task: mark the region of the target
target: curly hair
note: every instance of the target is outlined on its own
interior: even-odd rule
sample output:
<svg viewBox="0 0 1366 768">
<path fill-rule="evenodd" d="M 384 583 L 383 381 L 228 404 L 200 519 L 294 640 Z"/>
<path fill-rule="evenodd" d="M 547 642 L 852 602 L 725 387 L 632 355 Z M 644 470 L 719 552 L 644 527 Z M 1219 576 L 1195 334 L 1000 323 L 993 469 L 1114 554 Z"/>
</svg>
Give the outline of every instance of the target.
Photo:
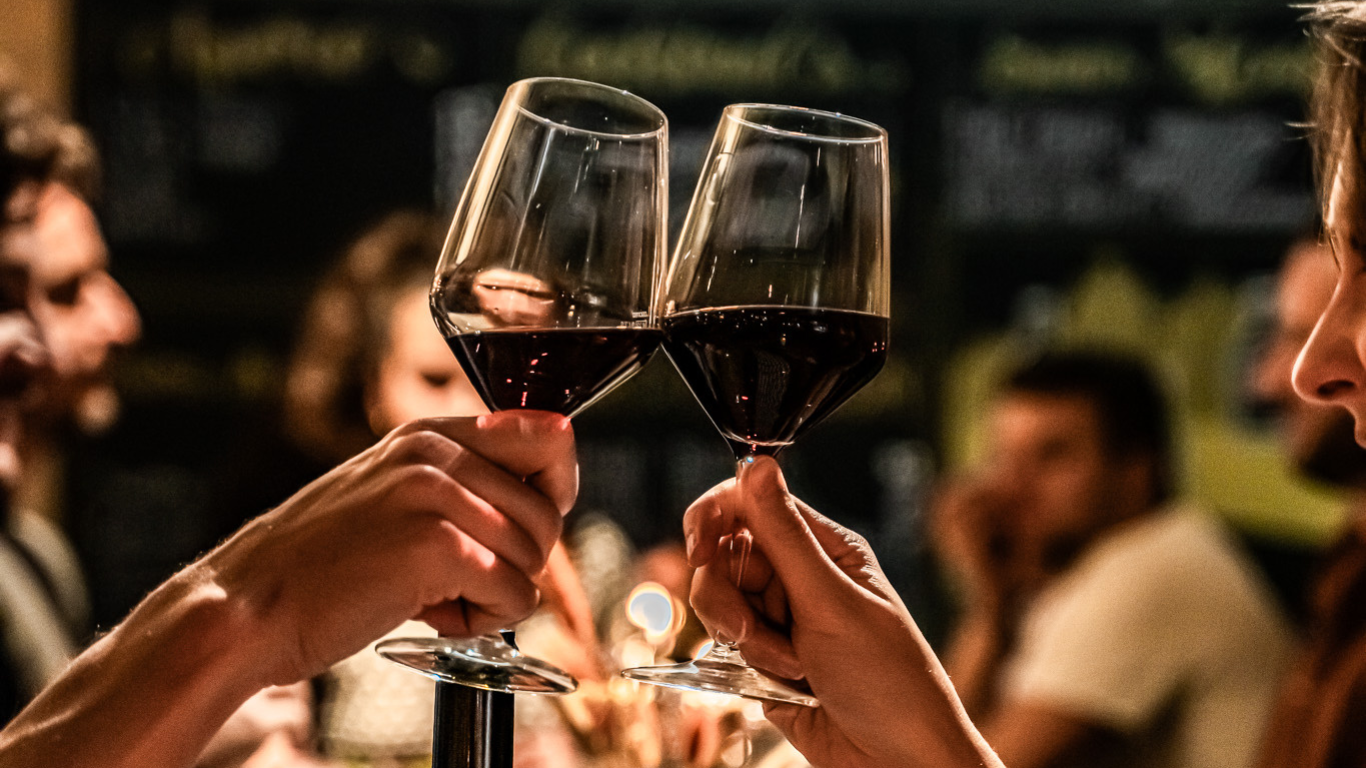
<svg viewBox="0 0 1366 768">
<path fill-rule="evenodd" d="M 307 308 L 286 378 L 284 401 L 285 428 L 296 445 L 314 458 L 330 463 L 342 462 L 375 441 L 366 417 L 363 397 L 388 352 L 390 319 L 395 304 L 412 290 L 430 285 L 445 233 L 444 225 L 431 214 L 402 210 L 386 216 L 353 242 L 338 263 L 323 277 Z"/>
<path fill-rule="evenodd" d="M 92 201 L 97 198 L 101 185 L 101 167 L 97 150 L 88 132 L 75 123 L 63 120 L 45 108 L 22 88 L 11 67 L 0 58 L 0 200 L 7 200 L 26 182 L 55 182 L 63 184 L 85 200 Z"/>
<path fill-rule="evenodd" d="M 52 175 L 60 149 L 60 122 L 45 110 L 19 86 L 11 70 L 0 61 L 0 203 L 8 202 L 25 183 L 45 181 Z"/>
</svg>

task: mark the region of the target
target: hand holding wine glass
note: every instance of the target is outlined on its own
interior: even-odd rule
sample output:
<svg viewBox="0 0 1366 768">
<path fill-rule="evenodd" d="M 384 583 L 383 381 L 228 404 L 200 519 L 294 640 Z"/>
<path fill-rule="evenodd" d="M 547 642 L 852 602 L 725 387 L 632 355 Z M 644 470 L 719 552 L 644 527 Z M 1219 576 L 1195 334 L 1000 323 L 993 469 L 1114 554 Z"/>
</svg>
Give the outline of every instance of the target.
<svg viewBox="0 0 1366 768">
<path fill-rule="evenodd" d="M 823 516 L 789 492 L 777 463 L 762 456 L 742 470 L 739 477 L 716 486 L 690 506 L 683 521 L 688 540 L 695 543 L 688 555 L 690 564 L 698 568 L 690 598 L 700 617 L 711 630 L 737 638 L 748 660 L 777 677 L 804 680 L 820 699 L 821 707 L 811 708 L 779 702 L 765 702 L 765 715 L 815 765 L 849 768 L 893 766 L 1001 766 L 970 722 L 946 674 L 863 538 Z M 756 551 L 742 583 L 736 584 L 724 550 L 716 542 L 743 519 L 753 532 Z"/>
<path fill-rule="evenodd" d="M 662 291 L 660 314 L 666 352 L 742 466 L 759 454 L 774 456 L 851 397 L 879 371 L 885 360 L 889 333 L 887 141 L 885 131 L 870 123 L 834 113 L 771 105 L 731 105 L 723 113 Z M 647 683 L 813 705 L 815 698 L 777 683 L 747 667 L 732 644 L 719 636 L 710 654 L 693 663 L 626 670 L 625 676 Z M 728 535 L 738 579 L 743 578 L 749 545 L 749 534 L 741 528 Z"/>
<path fill-rule="evenodd" d="M 533 409 L 573 416 L 631 376 L 647 362 L 661 339 L 651 308 L 665 234 L 667 121 L 656 107 L 624 91 L 576 80 L 541 78 L 518 82 L 508 90 L 452 221 L 430 295 L 433 318 L 484 403 L 492 410 Z M 566 692 L 576 687 L 572 677 L 553 666 L 525 656 L 495 635 L 469 640 L 417 638 L 390 640 L 377 647 L 383 655 L 438 679 L 493 691 Z"/>
</svg>

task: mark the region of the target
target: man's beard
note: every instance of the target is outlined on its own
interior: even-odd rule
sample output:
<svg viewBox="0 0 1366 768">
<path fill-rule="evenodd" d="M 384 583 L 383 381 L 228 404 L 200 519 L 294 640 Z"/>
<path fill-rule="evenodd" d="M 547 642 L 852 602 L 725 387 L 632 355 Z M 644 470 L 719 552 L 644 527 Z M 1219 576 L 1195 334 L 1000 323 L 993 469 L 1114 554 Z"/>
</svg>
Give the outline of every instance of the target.
<svg viewBox="0 0 1366 768">
<path fill-rule="evenodd" d="M 120 401 L 114 388 L 106 381 L 82 391 L 72 405 L 69 415 L 72 425 L 80 434 L 93 437 L 105 434 L 114 426 L 120 414 Z"/>
</svg>

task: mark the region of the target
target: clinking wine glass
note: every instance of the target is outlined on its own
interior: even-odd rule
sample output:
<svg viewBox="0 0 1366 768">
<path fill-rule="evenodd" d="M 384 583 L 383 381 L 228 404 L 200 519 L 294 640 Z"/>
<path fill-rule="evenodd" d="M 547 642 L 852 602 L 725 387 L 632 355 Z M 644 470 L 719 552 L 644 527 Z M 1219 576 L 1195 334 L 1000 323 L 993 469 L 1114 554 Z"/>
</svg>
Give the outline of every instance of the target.
<svg viewBox="0 0 1366 768">
<path fill-rule="evenodd" d="M 659 314 L 666 352 L 740 463 L 758 455 L 775 455 L 837 408 L 875 376 L 886 359 L 889 331 L 889 220 L 887 136 L 880 126 L 839 114 L 785 106 L 741 104 L 724 109 L 661 293 Z M 629 669 L 623 675 L 645 683 L 817 706 L 818 700 L 750 669 L 732 643 L 718 637 L 707 655 L 689 663 Z M 742 575 L 752 541 L 742 526 L 730 535 L 732 571 Z"/>
<path fill-rule="evenodd" d="M 515 83 L 506 94 L 452 220 L 430 295 L 434 320 L 482 399 L 491 410 L 536 409 L 574 416 L 643 367 L 661 341 L 652 302 L 665 242 L 667 123 L 663 112 L 635 95 L 598 84 L 559 78 L 536 78 Z M 441 681 L 501 692 L 561 693 L 574 690 L 577 681 L 551 664 L 525 656 L 496 634 L 477 638 L 398 638 L 376 646 L 381 655 Z"/>
</svg>

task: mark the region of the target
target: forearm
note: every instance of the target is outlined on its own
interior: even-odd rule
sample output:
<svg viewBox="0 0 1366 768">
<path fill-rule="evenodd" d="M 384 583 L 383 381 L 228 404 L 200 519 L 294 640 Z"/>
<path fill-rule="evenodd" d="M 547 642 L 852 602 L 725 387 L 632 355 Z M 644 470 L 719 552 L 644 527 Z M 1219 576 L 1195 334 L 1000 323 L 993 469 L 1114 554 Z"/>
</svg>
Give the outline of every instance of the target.
<svg viewBox="0 0 1366 768">
<path fill-rule="evenodd" d="M 955 631 L 944 657 L 944 665 L 967 712 L 975 718 L 980 718 L 994 706 L 996 693 L 995 684 L 1003 657 L 1010 644 L 1011 629 L 996 611 L 974 611 L 965 616 Z"/>
<path fill-rule="evenodd" d="M 962 699 L 962 694 L 936 659 L 928 644 L 917 634 L 916 641 L 924 664 L 917 667 L 924 670 L 928 679 L 921 685 L 913 686 L 914 699 L 911 703 L 904 740 L 908 746 L 908 755 L 915 760 L 915 765 L 938 768 L 949 766 L 1002 768 L 1001 762 L 974 725 Z"/>
<path fill-rule="evenodd" d="M 215 582 L 209 569 L 200 564 L 186 569 L 146 598 L 122 624 L 76 659 L 71 666 L 0 734 L 0 768 L 57 765 L 73 768 L 156 768 L 190 765 L 218 728 L 242 702 L 265 684 L 264 674 L 258 674 L 264 641 L 258 620 Z"/>
</svg>

